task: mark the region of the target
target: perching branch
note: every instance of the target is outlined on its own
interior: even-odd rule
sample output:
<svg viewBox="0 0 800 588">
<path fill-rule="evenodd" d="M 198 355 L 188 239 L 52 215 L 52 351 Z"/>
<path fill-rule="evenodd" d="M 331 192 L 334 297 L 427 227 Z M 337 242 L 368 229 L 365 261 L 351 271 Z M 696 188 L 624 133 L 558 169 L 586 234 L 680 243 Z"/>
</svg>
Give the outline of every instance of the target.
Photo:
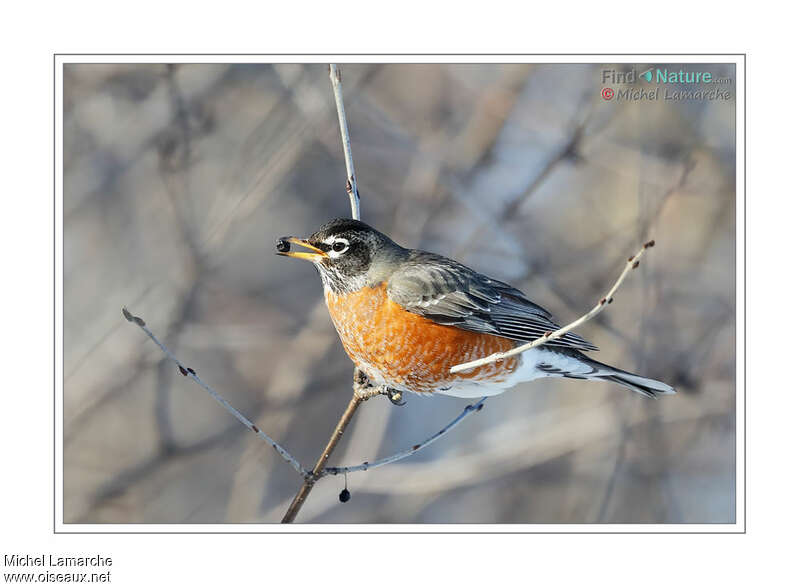
<svg viewBox="0 0 800 588">
<path fill-rule="evenodd" d="M 654 246 L 655 242 L 651 240 L 643 245 L 637 254 L 629 258 L 624 269 L 608 293 L 586 314 L 567 325 L 555 331 L 548 333 L 533 341 L 504 352 L 499 352 L 483 358 L 451 367 L 449 373 L 459 373 L 499 361 L 522 353 L 526 351 L 545 344 L 564 335 L 574 329 L 587 322 L 613 301 L 613 296 L 629 273 L 638 267 L 640 259 L 647 249 Z"/>
<path fill-rule="evenodd" d="M 281 523 L 289 523 L 293 522 L 315 484 L 334 450 L 352 419 L 359 405 L 372 396 L 360 393 L 361 383 L 354 377 L 354 393 L 347 407 L 341 417 L 329 440 L 311 472 L 306 476 L 304 481 L 282 519 Z"/>
</svg>

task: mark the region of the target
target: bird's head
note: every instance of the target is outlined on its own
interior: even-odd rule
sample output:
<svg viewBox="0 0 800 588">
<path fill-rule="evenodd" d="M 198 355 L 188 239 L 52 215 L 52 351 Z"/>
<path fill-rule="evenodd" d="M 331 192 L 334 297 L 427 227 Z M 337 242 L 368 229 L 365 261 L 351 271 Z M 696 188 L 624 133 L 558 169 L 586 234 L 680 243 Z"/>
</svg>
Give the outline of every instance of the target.
<svg viewBox="0 0 800 588">
<path fill-rule="evenodd" d="M 277 254 L 284 256 L 311 261 L 317 268 L 325 286 L 339 293 L 354 291 L 368 285 L 371 286 L 387 279 L 391 260 L 401 256 L 405 250 L 385 235 L 360 221 L 351 219 L 335 219 L 326 223 L 306 239 L 294 237 L 282 237 L 276 240 Z M 291 244 L 298 245 L 308 251 L 291 251 Z"/>
</svg>

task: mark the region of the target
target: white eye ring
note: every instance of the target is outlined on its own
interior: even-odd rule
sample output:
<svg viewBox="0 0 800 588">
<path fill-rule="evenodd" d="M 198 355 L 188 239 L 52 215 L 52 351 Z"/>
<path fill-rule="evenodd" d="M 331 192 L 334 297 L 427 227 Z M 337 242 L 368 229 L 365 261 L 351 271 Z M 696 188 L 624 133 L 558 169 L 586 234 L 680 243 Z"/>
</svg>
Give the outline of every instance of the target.
<svg viewBox="0 0 800 588">
<path fill-rule="evenodd" d="M 349 247 L 349 242 L 345 239 L 340 238 L 333 241 L 331 248 L 328 255 L 335 258 L 347 251 Z"/>
</svg>

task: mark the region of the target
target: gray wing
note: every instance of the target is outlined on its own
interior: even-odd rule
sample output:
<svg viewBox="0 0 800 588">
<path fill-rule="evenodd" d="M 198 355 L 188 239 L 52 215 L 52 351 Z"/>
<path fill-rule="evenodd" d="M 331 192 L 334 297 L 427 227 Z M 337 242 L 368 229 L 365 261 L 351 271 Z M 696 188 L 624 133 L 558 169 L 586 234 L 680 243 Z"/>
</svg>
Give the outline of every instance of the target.
<svg viewBox="0 0 800 588">
<path fill-rule="evenodd" d="M 465 266 L 442 256 L 422 251 L 413 251 L 399 271 L 394 272 L 387 285 L 388 297 L 408 311 L 422 316 L 439 324 L 453 326 L 470 331 L 496 335 L 517 341 L 531 341 L 560 328 L 551 318 L 552 314 L 542 307 L 527 299 L 523 293 L 509 285 L 476 272 Z M 584 350 L 598 350 L 595 346 L 572 332 L 547 344 Z"/>
</svg>

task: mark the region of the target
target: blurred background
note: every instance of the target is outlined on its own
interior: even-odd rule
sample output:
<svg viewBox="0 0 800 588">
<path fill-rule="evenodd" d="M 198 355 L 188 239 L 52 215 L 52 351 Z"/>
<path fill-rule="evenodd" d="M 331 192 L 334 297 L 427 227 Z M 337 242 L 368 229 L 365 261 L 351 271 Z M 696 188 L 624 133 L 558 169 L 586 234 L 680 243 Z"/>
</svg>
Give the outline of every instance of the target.
<svg viewBox="0 0 800 588">
<path fill-rule="evenodd" d="M 601 348 L 597 359 L 673 384 L 680 394 L 653 402 L 610 384 L 558 379 L 530 382 L 488 401 L 483 411 L 430 447 L 402 462 L 347 477 L 352 500 L 340 504 L 341 476 L 319 481 L 296 520 L 319 523 L 731 523 L 735 518 L 735 100 L 631 102 L 601 99 L 602 69 L 630 70 L 626 65 L 344 65 L 341 70 L 364 220 L 403 244 L 444 254 L 518 287 L 565 323 L 586 312 L 609 289 L 628 257 L 648 238 L 657 243 L 618 293 L 614 304 L 578 332 Z M 122 318 L 122 305 L 141 317 L 183 361 L 309 468 L 313 465 L 351 395 L 352 368 L 327 315 L 319 279 L 312 265 L 273 255 L 276 235 L 307 235 L 329 218 L 349 215 L 341 142 L 326 65 L 71 64 L 64 66 L 64 523 L 277 523 L 302 482 L 296 472 L 174 367 L 139 329 Z M 407 406 L 394 407 L 382 396 L 362 405 L 329 465 L 353 465 L 405 449 L 440 429 L 468 404 L 460 398 L 406 396 Z M 708 71 L 736 82 L 734 66 L 690 65 L 683 70 Z"/>
</svg>

